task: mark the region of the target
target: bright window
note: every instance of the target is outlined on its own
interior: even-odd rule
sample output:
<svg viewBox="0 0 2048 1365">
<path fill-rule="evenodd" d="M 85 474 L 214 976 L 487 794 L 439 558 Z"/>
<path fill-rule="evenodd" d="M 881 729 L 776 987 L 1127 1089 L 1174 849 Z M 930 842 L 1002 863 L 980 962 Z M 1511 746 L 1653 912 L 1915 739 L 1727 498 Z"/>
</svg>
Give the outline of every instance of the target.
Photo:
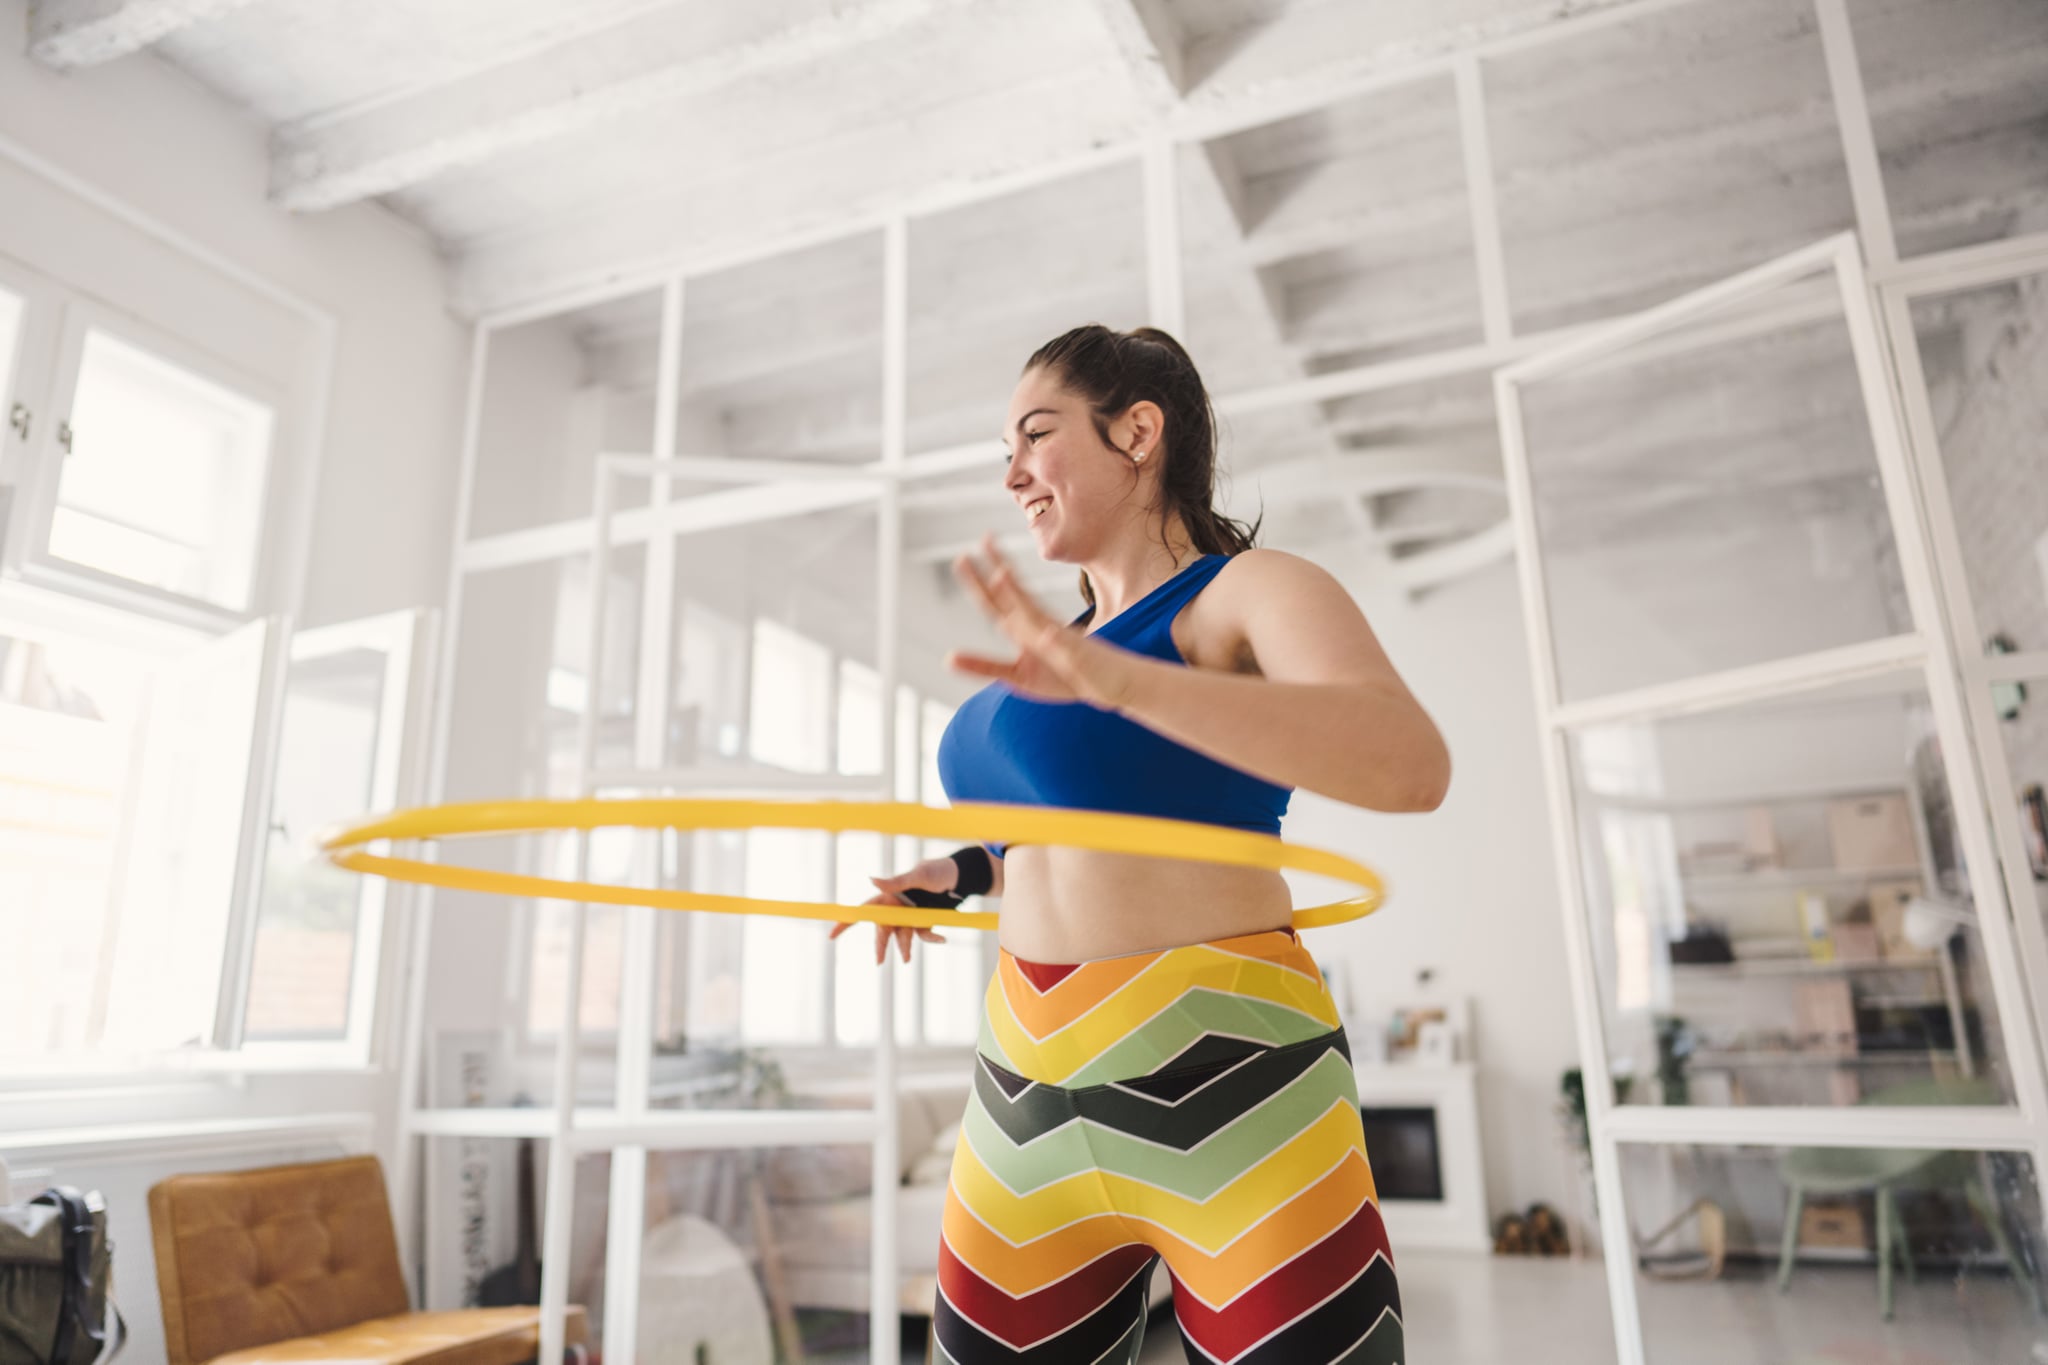
<svg viewBox="0 0 2048 1365">
<path fill-rule="evenodd" d="M 748 700 L 749 630 L 744 621 L 730 619 L 696 602 L 687 600 L 682 607 L 674 674 L 677 715 L 672 742 L 681 749 L 671 757 L 677 766 L 739 759 L 744 749 Z"/>
<path fill-rule="evenodd" d="M 369 650 L 353 650 L 332 657 L 293 665 L 287 685 L 270 847 L 258 923 L 245 1033 L 257 1038 L 334 1039 L 347 1035 L 356 931 L 366 879 L 307 856 L 307 847 L 319 829 L 374 809 L 372 790 L 384 685 L 384 656 Z"/>
<path fill-rule="evenodd" d="M 755 761 L 794 772 L 823 773 L 829 770 L 833 660 L 828 648 L 768 619 L 755 621 L 748 752 Z"/>
<path fill-rule="evenodd" d="M 213 1045 L 244 835 L 244 801 L 269 634 L 260 622 L 218 639 L 128 628 L 100 613 L 68 610 L 62 600 L 20 590 L 0 617 L 0 847 L 0 940 L 16 946 L 0 957 L 0 1054 L 37 1065 L 78 1056 L 138 1056 Z"/>
<path fill-rule="evenodd" d="M 366 1045 L 388 883 L 343 871 L 312 855 L 320 832 L 364 813 L 400 805 L 400 768 L 413 699 L 412 660 L 422 642 L 417 614 L 408 612 L 304 632 L 294 637 L 285 685 L 261 893 L 256 911 L 251 969 L 242 1032 L 244 1042 Z"/>
<path fill-rule="evenodd" d="M 882 769 L 882 689 L 880 675 L 874 670 L 853 660 L 844 659 L 839 664 L 838 721 L 836 739 L 838 772 L 847 775 L 879 774 Z"/>
<path fill-rule="evenodd" d="M 49 531 L 48 552 L 54 558 L 237 612 L 248 609 L 262 539 L 263 509 L 274 416 L 271 408 L 102 331 L 87 331 L 68 422 L 71 433 Z"/>
<path fill-rule="evenodd" d="M 747 916 L 742 918 L 741 1034 L 749 1043 L 817 1043 L 825 1038 L 824 989 L 829 945 L 824 928 L 814 921 L 765 916 Z M 758 898 L 816 901 L 827 895 L 832 875 L 832 844 L 829 836 L 815 831 L 756 829 L 746 835 L 747 895 Z"/>
<path fill-rule="evenodd" d="M 657 944 L 656 1033 L 667 1050 L 734 1045 L 871 1044 L 877 983 L 872 930 L 860 929 L 830 941 L 819 923 L 760 916 L 672 916 L 662 918 Z M 876 670 L 774 621 L 733 622 L 685 602 L 677 690 L 680 729 L 700 761 L 717 761 L 720 736 L 743 734 L 750 761 L 794 773 L 879 773 L 882 766 L 882 682 Z M 867 878 L 952 847 L 878 835 L 764 829 L 697 832 L 686 841 L 674 884 L 701 891 L 771 899 L 863 901 L 873 892 Z M 905 1043 L 965 1043 L 973 1040 L 985 978 L 979 934 L 961 931 L 943 948 L 920 943 L 909 969 L 898 972 L 897 1037 Z M 936 748 L 952 711 L 903 684 L 896 691 L 897 800 L 943 802 L 936 772 Z M 565 906 L 535 907 L 527 1017 L 529 1037 L 546 1038 L 558 1027 L 568 931 Z M 583 1029 L 597 1035 L 616 1029 L 620 941 L 616 915 L 594 910 L 586 933 Z M 629 876 L 623 847 L 609 853 L 593 844 L 593 876 L 599 882 Z M 548 859 L 554 875 L 570 875 L 566 840 Z"/>
<path fill-rule="evenodd" d="M 0 883 L 10 889 L 0 904 L 0 937 L 18 949 L 0 954 L 0 1049 L 35 1056 L 85 1050 L 96 1038 L 104 993 L 103 957 L 112 913 L 122 813 L 155 660 L 142 651 L 75 638 L 36 638 L 17 633 L 0 639 Z M 34 941 L 36 952 L 19 950 Z"/>
</svg>

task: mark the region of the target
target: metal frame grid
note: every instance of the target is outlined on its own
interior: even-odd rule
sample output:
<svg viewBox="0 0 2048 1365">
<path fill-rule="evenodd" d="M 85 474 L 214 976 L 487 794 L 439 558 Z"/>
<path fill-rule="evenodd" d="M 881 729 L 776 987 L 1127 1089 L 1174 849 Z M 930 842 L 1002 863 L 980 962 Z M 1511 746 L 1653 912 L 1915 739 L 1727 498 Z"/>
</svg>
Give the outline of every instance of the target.
<svg viewBox="0 0 2048 1365">
<path fill-rule="evenodd" d="M 1642 0 L 1564 19 L 1546 28 L 1221 118 L 1178 104 L 1142 140 L 919 199 L 898 211 L 690 261 L 664 260 L 489 314 L 478 323 L 469 379 L 427 798 L 444 791 L 453 673 L 467 575 L 645 541 L 653 555 L 675 535 L 876 500 L 881 512 L 881 657 L 885 664 L 885 784 L 895 764 L 896 591 L 906 486 L 986 462 L 982 443 L 908 455 L 904 445 L 908 221 L 1112 165 L 1135 164 L 1145 189 L 1150 316 L 1168 329 L 1184 321 L 1175 161 L 1181 148 L 1414 81 L 1451 77 L 1457 98 L 1484 342 L 1217 397 L 1217 410 L 1228 415 L 1368 393 L 1437 378 L 1532 364 L 1497 384 L 1499 393 L 1584 349 L 1646 339 L 1677 316 L 1795 272 L 1833 271 L 1849 312 L 1874 429 L 1903 400 L 1916 472 L 1927 477 L 1932 428 L 1915 361 L 1898 352 L 1906 298 L 2029 272 L 2048 264 L 2048 234 L 1898 261 L 1845 0 L 1814 0 L 1862 240 L 1872 262 L 1867 283 L 1852 239 L 1837 238 L 1632 321 L 1514 334 L 1485 110 L 1484 62 L 1699 0 Z M 672 399 L 685 278 L 879 230 L 885 239 L 883 452 L 862 466 L 677 456 L 671 419 L 654 458 L 606 456 L 606 470 L 735 483 L 733 490 L 613 512 L 603 477 L 592 516 L 478 539 L 470 535 L 483 389 L 493 332 L 658 287 L 664 291 L 661 382 Z M 416 1139 L 458 1135 L 555 1137 L 548 1207 L 543 1359 L 561 1343 L 568 1191 L 558 1167 L 574 1152 L 611 1149 L 630 1156 L 614 1168 L 612 1210 L 644 1189 L 645 1151 L 859 1141 L 873 1143 L 877 1174 L 894 1169 L 894 1104 L 831 1115 L 647 1112 L 643 1064 L 625 1061 L 629 1030 L 621 1027 L 621 1101 L 615 1110 L 573 1109 L 575 1001 L 581 975 L 572 959 L 554 1110 L 429 1110 L 420 1105 L 423 1001 L 433 899 L 425 895 L 412 913 L 394 1197 L 411 1208 L 418 1184 Z M 1544 696 L 1545 759 L 1554 811 L 1570 812 L 1560 746 L 1565 728 L 1631 707 L 1677 709 L 1908 666 L 1922 667 L 1945 734 L 1975 729 L 1978 747 L 1947 745 L 1950 781 L 1961 792 L 2003 772 L 2003 755 L 1983 752 L 1987 678 L 2048 673 L 2048 654 L 1981 660 L 1958 648 L 1967 593 L 1939 491 L 1924 495 L 1936 523 L 1930 566 L 1918 535 L 1920 499 L 1897 440 L 1879 442 L 1895 531 L 1908 555 L 1916 634 L 1707 680 L 1694 689 L 1564 708 Z M 2018 1113 L 1929 1110 L 1887 1116 L 1882 1135 L 1855 1130 L 1854 1142 L 2048 1152 L 2042 1074 L 2008 926 L 1986 915 L 1997 998 L 2022 1092 Z M 1793 1110 L 1617 1114 L 1607 1104 L 1596 1118 L 1596 1174 L 1609 1246 L 1627 1247 L 1616 1150 L 1619 1142 L 1744 1141 L 1823 1143 L 1851 1140 L 1834 1117 Z M 1584 917 L 1576 908 L 1570 836 L 1560 836 L 1560 863 L 1575 1012 L 1592 1095 L 1605 1093 L 1606 1066 Z M 1631 1267 L 1609 1257 L 1616 1332 L 1625 1363 L 1643 1359 Z M 898 1358 L 893 1274 L 874 1276 L 872 1359 Z M 876 1096 L 885 1101 L 894 1087 L 893 989 L 878 992 Z M 1464 554 L 1495 555 L 1512 543 L 1533 564 L 1525 485 L 1517 512 Z M 2021 916 L 2019 942 L 2037 998 L 2048 1002 L 2048 940 L 2031 914 Z M 612 1271 L 620 1284 L 637 1268 L 640 1204 L 629 1199 L 633 1218 L 613 1218 Z M 608 1349 L 631 1360 L 634 1307 L 615 1305 L 607 1314 Z M 594 773 L 585 747 L 586 783 L 644 780 L 671 787 L 694 779 L 687 772 Z M 877 1204 L 873 1263 L 893 1260 L 893 1199 Z M 1970 867 L 1985 868 L 1994 844 L 1981 828 L 1964 840 Z M 2000 823 L 1995 844 L 2008 861 L 2019 837 L 2015 816 Z M 1884 306 L 1887 335 L 1879 337 L 1868 310 L 1872 284 Z M 1524 584 L 1532 629 L 1547 628 L 1539 594 Z M 629 937 L 650 934 L 650 911 L 629 922 Z M 820 791 L 816 778 L 787 782 L 790 791 Z M 571 938 L 580 954 L 581 908 Z M 1907 378 L 1901 393 L 1890 349 Z"/>
<path fill-rule="evenodd" d="M 1633 1365 L 1645 1359 L 1620 1148 L 1623 1144 L 1674 1146 L 1705 1144 L 1922 1147 L 2026 1152 L 2039 1170 L 2048 1169 L 2048 1096 L 2019 953 L 2028 929 L 2016 936 L 1991 834 L 1972 794 L 1983 791 L 1983 767 L 1972 748 L 1957 644 L 1935 575 L 1936 546 L 1923 529 L 1926 508 L 1896 409 L 1899 393 L 1853 234 L 1843 234 L 1504 369 L 1495 378 L 1508 471 L 1562 903 L 1610 1294 L 1621 1361 Z M 1850 1109 L 1779 1107 L 1703 1110 L 1616 1104 L 1607 1055 L 1601 983 L 1595 971 L 1578 799 L 1571 775 L 1570 738 L 1588 725 L 1709 711 L 1911 668 L 1925 681 L 1955 805 L 1964 863 L 1980 892 L 1977 917 L 2016 1090 L 2014 1108 Z M 1570 704 L 1560 698 L 1556 655 L 1521 400 L 1527 386 L 1639 348 L 1723 307 L 1754 300 L 1819 273 L 1831 275 L 1838 290 L 1915 629 L 1911 633 Z"/>
</svg>

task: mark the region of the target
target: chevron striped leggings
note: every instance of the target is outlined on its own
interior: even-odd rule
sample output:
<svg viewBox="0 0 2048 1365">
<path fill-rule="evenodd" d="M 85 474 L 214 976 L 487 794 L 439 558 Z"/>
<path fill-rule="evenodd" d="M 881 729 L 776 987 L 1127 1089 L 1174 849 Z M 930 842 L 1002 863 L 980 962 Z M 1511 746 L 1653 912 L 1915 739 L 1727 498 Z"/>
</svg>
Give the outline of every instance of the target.
<svg viewBox="0 0 2048 1365">
<path fill-rule="evenodd" d="M 955 1365 L 1026 1361 L 1048 1365 L 1128 1365 L 1141 1349 L 1151 1269 L 1163 1257 L 1188 1360 L 1260 1365 L 1402 1365 L 1406 1361 L 1397 1285 L 1362 1136 L 1353 1072 L 1339 1019 L 1312 958 L 1290 931 L 1282 930 L 1068 966 L 1027 963 L 1004 952 L 987 994 L 974 1085 L 953 1164 L 943 1226 L 932 1356 Z"/>
</svg>

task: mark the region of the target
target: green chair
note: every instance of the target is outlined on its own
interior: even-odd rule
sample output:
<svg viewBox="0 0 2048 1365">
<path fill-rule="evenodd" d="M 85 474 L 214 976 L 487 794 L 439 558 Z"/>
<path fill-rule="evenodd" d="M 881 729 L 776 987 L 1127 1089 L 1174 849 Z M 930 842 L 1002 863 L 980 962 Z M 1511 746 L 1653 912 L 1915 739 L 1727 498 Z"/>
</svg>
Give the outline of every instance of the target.
<svg viewBox="0 0 2048 1365">
<path fill-rule="evenodd" d="M 2043 1309 L 2034 1278 L 2019 1261 L 1979 1176 L 1977 1153 L 1900 1149 L 1800 1148 L 1789 1151 L 1780 1163 L 1780 1173 L 1789 1191 L 1778 1278 L 1779 1291 L 1788 1289 L 1798 1243 L 1800 1220 L 1807 1196 L 1874 1192 L 1880 1309 L 1885 1320 L 1893 1319 L 1893 1262 L 1896 1257 L 1911 1281 L 1917 1273 L 1900 1219 L 1895 1193 L 1900 1189 L 1959 1189 L 1976 1215 L 1983 1221 L 2037 1317 Z M 1979 1080 L 1913 1082 L 1881 1090 L 1860 1101 L 1869 1106 L 2001 1105 L 2005 1098 L 1994 1084 Z"/>
</svg>

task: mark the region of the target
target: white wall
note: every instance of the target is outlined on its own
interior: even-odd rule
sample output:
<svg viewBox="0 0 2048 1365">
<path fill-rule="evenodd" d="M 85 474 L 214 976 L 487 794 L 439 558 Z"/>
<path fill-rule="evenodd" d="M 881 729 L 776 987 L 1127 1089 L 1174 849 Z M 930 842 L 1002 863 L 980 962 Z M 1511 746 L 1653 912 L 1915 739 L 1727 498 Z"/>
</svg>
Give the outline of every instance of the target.
<svg viewBox="0 0 2048 1365">
<path fill-rule="evenodd" d="M 16 36 L 0 50 L 0 136 L 330 313 L 339 321 L 338 347 L 301 623 L 319 624 L 422 603 L 438 603 L 442 595 L 469 332 L 446 312 L 444 270 L 425 236 L 377 206 L 361 206 L 308 219 L 267 207 L 268 149 L 263 129 L 182 74 L 146 54 L 68 76 L 55 74 L 26 59 L 20 35 L 27 33 L 26 0 L 0 0 L 0 30 Z M 9 202 L 9 216 L 35 212 L 35 205 Z"/>
<path fill-rule="evenodd" d="M 0 167 L 8 172 L 7 220 L 26 226 L 77 206 L 45 177 L 24 172 L 16 148 L 329 312 L 337 322 L 337 349 L 299 623 L 306 626 L 441 601 L 469 332 L 445 311 L 442 266 L 424 237 L 378 207 L 359 207 L 307 220 L 267 208 L 268 152 L 262 128 L 153 57 L 133 56 L 100 69 L 58 77 L 24 57 L 25 0 L 1 0 Z M 40 1150 L 25 1164 L 106 1193 L 111 1203 L 117 1293 L 136 1335 L 127 1358 L 160 1361 L 164 1354 L 144 1195 L 154 1181 L 177 1171 L 244 1167 L 336 1153 L 336 1144 L 299 1137 L 271 1147 L 241 1143 L 229 1154 L 187 1144 L 174 1151 L 78 1156 Z M 0 1131 L 262 1111 L 303 1114 L 367 1110 L 390 1122 L 389 1080 L 374 1075 L 321 1078 L 264 1077 L 246 1089 L 207 1081 L 173 1082 L 124 1105 L 103 1092 L 85 1100 L 0 1101 Z M 193 317 L 190 330 L 203 334 L 208 318 Z"/>
<path fill-rule="evenodd" d="M 1432 989 L 1471 999 L 1489 1211 L 1500 1211 L 1542 1199 L 1564 1207 L 1576 1176 L 1566 1157 L 1553 1108 L 1562 1071 L 1578 1064 L 1524 630 L 1512 566 L 1500 565 L 1410 604 L 1368 587 L 1367 569 L 1319 556 L 1352 590 L 1401 673 L 1443 732 L 1453 755 L 1454 777 L 1443 807 L 1428 815 L 1377 815 L 1297 792 L 1285 824 L 1288 841 L 1350 852 L 1383 872 L 1392 895 L 1386 908 L 1366 920 L 1311 934 L 1311 951 L 1344 966 L 1359 1020 L 1416 999 L 1418 971 L 1433 970 Z"/>
</svg>

